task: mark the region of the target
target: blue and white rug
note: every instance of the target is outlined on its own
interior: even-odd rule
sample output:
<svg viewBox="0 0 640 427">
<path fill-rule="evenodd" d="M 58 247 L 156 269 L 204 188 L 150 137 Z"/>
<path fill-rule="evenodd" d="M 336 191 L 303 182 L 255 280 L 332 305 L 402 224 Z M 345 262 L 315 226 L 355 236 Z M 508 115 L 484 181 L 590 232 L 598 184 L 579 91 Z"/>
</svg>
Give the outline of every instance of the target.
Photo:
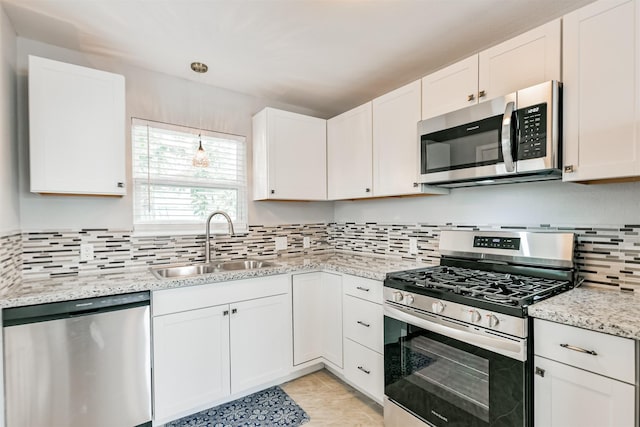
<svg viewBox="0 0 640 427">
<path fill-rule="evenodd" d="M 297 427 L 311 420 L 306 412 L 301 408 L 278 386 L 270 388 L 219 406 L 202 411 L 191 416 L 174 421 L 165 425 L 165 427 L 266 427 L 278 426 Z"/>
</svg>

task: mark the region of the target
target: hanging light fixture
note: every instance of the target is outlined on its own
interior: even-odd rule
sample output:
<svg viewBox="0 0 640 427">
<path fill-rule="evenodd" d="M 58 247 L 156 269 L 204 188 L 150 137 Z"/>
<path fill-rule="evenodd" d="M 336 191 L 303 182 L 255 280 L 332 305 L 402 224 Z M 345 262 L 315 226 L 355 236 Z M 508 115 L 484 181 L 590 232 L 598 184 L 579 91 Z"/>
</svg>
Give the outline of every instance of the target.
<svg viewBox="0 0 640 427">
<path fill-rule="evenodd" d="M 209 166 L 210 162 L 207 154 L 203 148 L 202 144 L 201 133 L 198 135 L 199 141 L 199 146 L 192 160 L 192 165 L 195 167 L 207 168 Z M 191 68 L 194 72 L 202 74 L 208 72 L 208 67 L 206 64 L 199 62 L 191 62 Z M 200 100 L 199 107 L 199 125 L 200 131 L 202 128 L 202 100 Z"/>
</svg>

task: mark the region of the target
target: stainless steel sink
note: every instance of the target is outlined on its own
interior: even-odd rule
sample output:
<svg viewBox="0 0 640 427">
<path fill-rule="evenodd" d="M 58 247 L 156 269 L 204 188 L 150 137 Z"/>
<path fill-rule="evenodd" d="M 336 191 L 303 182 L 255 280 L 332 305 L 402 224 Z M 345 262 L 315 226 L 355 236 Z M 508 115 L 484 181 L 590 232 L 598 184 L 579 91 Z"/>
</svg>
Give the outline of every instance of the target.
<svg viewBox="0 0 640 427">
<path fill-rule="evenodd" d="M 220 272 L 231 271 L 252 270 L 277 266 L 278 264 L 267 261 L 247 259 L 248 260 L 242 260 L 201 264 L 173 265 L 157 267 L 151 267 L 150 270 L 157 278 L 182 278 Z"/>
</svg>

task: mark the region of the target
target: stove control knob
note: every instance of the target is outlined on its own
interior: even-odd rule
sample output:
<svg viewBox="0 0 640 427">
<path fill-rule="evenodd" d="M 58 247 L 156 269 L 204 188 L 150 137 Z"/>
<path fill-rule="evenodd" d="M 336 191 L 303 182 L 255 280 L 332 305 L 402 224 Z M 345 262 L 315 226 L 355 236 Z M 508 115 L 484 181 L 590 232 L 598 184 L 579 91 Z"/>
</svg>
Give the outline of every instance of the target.
<svg viewBox="0 0 640 427">
<path fill-rule="evenodd" d="M 493 328 L 499 325 L 499 320 L 496 316 L 492 314 L 488 314 L 487 317 L 488 317 L 489 325 L 489 326 Z"/>
<path fill-rule="evenodd" d="M 415 300 L 413 295 L 409 294 L 405 294 L 404 298 L 407 305 L 409 305 L 413 304 L 414 300 Z"/>
<path fill-rule="evenodd" d="M 402 293 L 398 291 L 393 293 L 393 301 L 399 303 L 403 301 L 404 297 Z"/>
<path fill-rule="evenodd" d="M 444 310 L 445 306 L 441 301 L 437 301 L 432 303 L 432 311 L 435 313 L 442 313 Z"/>
<path fill-rule="evenodd" d="M 471 309 L 470 309 L 468 313 L 469 322 L 470 320 L 472 323 L 476 323 L 480 321 L 481 319 L 481 315 L 477 310 Z"/>
</svg>

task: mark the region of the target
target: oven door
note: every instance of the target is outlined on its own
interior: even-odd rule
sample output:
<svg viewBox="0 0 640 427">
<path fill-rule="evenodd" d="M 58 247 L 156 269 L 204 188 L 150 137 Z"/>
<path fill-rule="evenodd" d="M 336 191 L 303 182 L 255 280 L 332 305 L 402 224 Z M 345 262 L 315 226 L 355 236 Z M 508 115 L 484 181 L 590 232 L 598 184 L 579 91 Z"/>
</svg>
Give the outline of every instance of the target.
<svg viewBox="0 0 640 427">
<path fill-rule="evenodd" d="M 526 357 L 509 357 L 468 342 L 461 338 L 466 334 L 457 323 L 439 320 L 432 323 L 427 314 L 417 317 L 393 307 L 385 306 L 384 329 L 384 360 L 385 396 L 391 403 L 395 403 L 431 426 L 487 427 L 514 427 L 527 426 L 529 422 L 527 414 L 531 413 L 528 407 L 530 380 L 527 376 L 527 366 Z M 393 427 L 393 420 L 385 419 L 389 427 Z M 521 345 L 526 348 L 526 340 L 521 340 Z M 407 425 L 405 421 L 396 425 Z"/>
<path fill-rule="evenodd" d="M 516 131 L 515 110 L 516 93 L 488 101 L 440 116 L 422 121 L 418 123 L 420 170 L 420 182 L 436 184 L 452 181 L 488 178 L 515 173 L 515 145 Z"/>
</svg>

